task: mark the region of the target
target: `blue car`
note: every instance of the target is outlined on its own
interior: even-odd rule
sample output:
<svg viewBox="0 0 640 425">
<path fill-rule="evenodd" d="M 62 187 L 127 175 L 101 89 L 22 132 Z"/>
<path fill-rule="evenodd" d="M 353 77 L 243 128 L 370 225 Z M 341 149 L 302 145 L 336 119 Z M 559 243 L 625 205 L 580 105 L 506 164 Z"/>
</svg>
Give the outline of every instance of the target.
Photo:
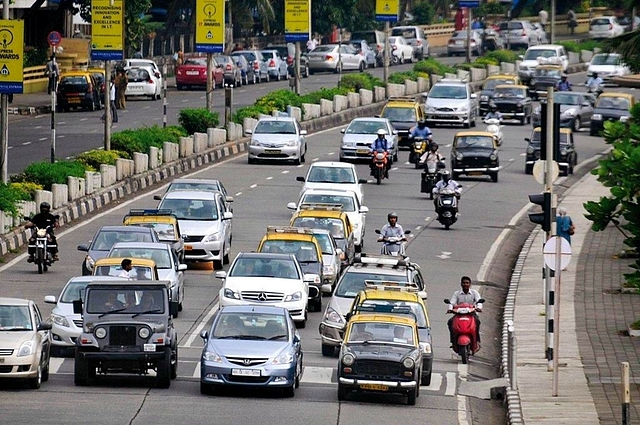
<svg viewBox="0 0 640 425">
<path fill-rule="evenodd" d="M 254 387 L 280 389 L 286 397 L 292 397 L 299 384 L 302 373 L 302 364 L 303 356 L 300 339 L 294 323 L 286 309 L 279 306 L 225 306 L 215 316 L 210 332 L 202 331 L 201 335 L 205 344 L 201 357 L 201 394 L 209 394 L 223 386 Z"/>
</svg>

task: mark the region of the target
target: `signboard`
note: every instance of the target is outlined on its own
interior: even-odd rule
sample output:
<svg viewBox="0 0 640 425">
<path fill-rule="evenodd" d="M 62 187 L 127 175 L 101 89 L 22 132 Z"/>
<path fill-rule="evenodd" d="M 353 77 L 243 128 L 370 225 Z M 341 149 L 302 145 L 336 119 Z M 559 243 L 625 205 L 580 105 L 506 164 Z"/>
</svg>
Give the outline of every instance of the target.
<svg viewBox="0 0 640 425">
<path fill-rule="evenodd" d="M 563 236 L 553 236 L 547 240 L 543 248 L 543 256 L 545 265 L 550 269 L 556 271 L 556 264 L 557 256 L 560 255 L 560 263 L 562 269 L 566 268 L 570 262 L 572 253 L 571 245 L 569 243 Z M 557 248 L 558 238 L 560 239 L 560 249 L 558 252 Z"/>
<path fill-rule="evenodd" d="M 479 0 L 477 1 L 472 1 L 474 0 L 468 1 L 464 0 L 460 0 L 458 3 L 458 7 L 463 8 L 478 8 L 480 3 Z"/>
<path fill-rule="evenodd" d="M 311 27 L 310 12 L 311 0 L 285 0 L 285 42 L 305 42 L 309 40 Z"/>
<path fill-rule="evenodd" d="M 398 0 L 376 0 L 376 21 L 384 21 L 395 22 L 398 20 L 399 2 Z"/>
<path fill-rule="evenodd" d="M 124 38 L 123 34 L 124 24 L 124 0 L 91 0 L 92 27 L 91 42 L 91 60 L 124 60 Z"/>
<path fill-rule="evenodd" d="M 195 43 L 195 51 L 207 53 L 219 53 L 224 51 L 225 37 L 225 0 L 196 0 L 196 20 Z"/>
<path fill-rule="evenodd" d="M 59 32 L 55 31 L 52 31 L 48 34 L 47 39 L 48 43 L 51 47 L 55 47 L 59 45 L 60 44 L 62 40 L 62 36 Z"/>
<path fill-rule="evenodd" d="M 0 20 L 0 93 L 5 94 L 10 94 L 23 93 L 23 73 L 24 39 L 24 20 Z"/>
</svg>

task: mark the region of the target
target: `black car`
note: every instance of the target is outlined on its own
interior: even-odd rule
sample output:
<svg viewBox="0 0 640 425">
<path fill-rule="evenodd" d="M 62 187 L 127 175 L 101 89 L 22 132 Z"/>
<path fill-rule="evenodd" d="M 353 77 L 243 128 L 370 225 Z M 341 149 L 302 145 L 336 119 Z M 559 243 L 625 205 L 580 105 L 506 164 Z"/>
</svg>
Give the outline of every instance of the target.
<svg viewBox="0 0 640 425">
<path fill-rule="evenodd" d="M 563 67 L 556 65 L 538 65 L 535 70 L 531 80 L 530 81 L 530 88 L 531 96 L 536 99 L 542 97 L 546 97 L 548 88 L 553 87 L 555 88 L 560 81 L 563 73 Z"/>
<path fill-rule="evenodd" d="M 635 105 L 635 99 L 632 94 L 608 92 L 600 95 L 597 99 L 591 120 L 590 131 L 591 136 L 598 135 L 604 128 L 604 122 L 609 121 L 626 121 L 630 116 L 630 109 Z"/>
<path fill-rule="evenodd" d="M 490 176 L 493 182 L 498 182 L 499 162 L 497 140 L 492 133 L 484 131 L 463 131 L 455 135 L 451 150 L 451 174 L 453 179 L 457 179 L 460 175 L 473 176 L 479 176 L 486 175 Z"/>
<path fill-rule="evenodd" d="M 595 96 L 589 93 L 575 92 L 556 92 L 554 95 L 554 104 L 560 104 L 560 126 L 573 129 L 573 131 L 578 131 L 583 125 L 590 125 L 591 117 L 593 113 L 593 105 L 595 102 Z M 533 112 L 532 119 L 533 128 L 541 127 L 541 107 L 536 107 Z"/>
<path fill-rule="evenodd" d="M 510 75 L 496 75 L 490 77 L 486 79 L 482 87 L 479 97 L 479 107 L 481 115 L 485 115 L 489 111 L 489 107 L 492 101 L 494 92 L 496 86 L 501 85 L 508 85 L 506 84 L 514 85 L 518 81 L 518 77 Z"/>
<path fill-rule="evenodd" d="M 560 131 L 560 156 L 557 161 L 561 174 L 565 175 L 573 174 L 574 168 L 577 164 L 577 153 L 575 147 L 572 130 L 568 128 L 562 128 Z M 526 149 L 525 174 L 532 174 L 535 162 L 540 159 L 541 133 L 541 128 L 539 127 L 534 129 L 530 138 L 524 138 L 528 144 Z"/>
<path fill-rule="evenodd" d="M 57 98 L 57 110 L 66 112 L 73 108 L 79 108 L 90 111 L 100 109 L 100 99 L 99 86 L 94 77 L 90 72 L 82 71 L 75 72 L 63 73 L 58 83 L 56 96 Z"/>
<path fill-rule="evenodd" d="M 284 45 L 270 45 L 266 48 L 276 50 L 280 53 L 280 56 L 286 60 L 287 64 L 287 68 L 290 76 L 293 77 L 294 75 L 295 50 L 295 46 L 291 43 Z M 309 61 L 306 55 L 301 53 L 300 58 L 300 74 L 303 78 L 307 78 L 310 75 L 309 70 Z"/>
<path fill-rule="evenodd" d="M 495 87 L 493 98 L 493 102 L 505 120 L 519 120 L 521 125 L 531 122 L 532 106 L 532 101 L 528 94 L 528 90 L 527 86 L 521 85 L 500 85 Z"/>
</svg>

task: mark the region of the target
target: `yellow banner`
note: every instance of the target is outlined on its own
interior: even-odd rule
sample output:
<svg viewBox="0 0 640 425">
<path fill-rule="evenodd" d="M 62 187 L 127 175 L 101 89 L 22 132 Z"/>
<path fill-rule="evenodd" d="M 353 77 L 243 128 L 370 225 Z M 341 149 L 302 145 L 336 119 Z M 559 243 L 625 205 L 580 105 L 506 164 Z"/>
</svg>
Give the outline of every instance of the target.
<svg viewBox="0 0 640 425">
<path fill-rule="evenodd" d="M 387 21 L 394 22 L 398 20 L 399 2 L 398 0 L 376 0 L 376 20 L 381 21 Z"/>
<path fill-rule="evenodd" d="M 311 0 L 285 0 L 285 40 L 288 42 L 301 42 L 309 40 L 309 36 L 311 27 L 310 22 L 310 14 Z"/>
<path fill-rule="evenodd" d="M 224 52 L 225 36 L 225 26 L 224 22 L 225 14 L 225 0 L 196 0 L 196 20 L 195 43 L 195 49 L 197 52 L 214 53 Z"/>
<path fill-rule="evenodd" d="M 124 39 L 123 35 L 124 21 L 124 0 L 92 0 L 91 5 L 92 22 L 91 57 L 94 60 L 120 60 L 124 59 Z"/>
<path fill-rule="evenodd" d="M 24 45 L 24 20 L 0 20 L 0 93 L 6 94 L 15 93 L 23 93 L 23 67 Z"/>
</svg>

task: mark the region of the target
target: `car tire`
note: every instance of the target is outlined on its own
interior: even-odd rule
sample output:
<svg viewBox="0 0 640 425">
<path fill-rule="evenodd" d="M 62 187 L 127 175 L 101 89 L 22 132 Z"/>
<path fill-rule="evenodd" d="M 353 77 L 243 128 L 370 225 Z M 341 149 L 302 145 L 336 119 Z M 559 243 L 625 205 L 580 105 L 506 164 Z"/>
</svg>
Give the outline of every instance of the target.
<svg viewBox="0 0 640 425">
<path fill-rule="evenodd" d="M 39 363 L 36 376 L 33 378 L 29 378 L 28 380 L 28 384 L 30 389 L 38 389 L 41 387 L 42 379 L 42 365 L 40 364 Z"/>
<path fill-rule="evenodd" d="M 333 357 L 335 354 L 335 347 L 330 345 L 322 344 L 321 347 L 322 356 L 327 357 Z"/>
<path fill-rule="evenodd" d="M 347 397 L 348 392 L 349 392 L 347 388 L 340 384 L 338 384 L 338 394 L 337 396 L 339 401 L 345 401 Z"/>
<path fill-rule="evenodd" d="M 305 66 L 305 70 L 303 74 L 304 79 L 305 78 L 308 78 L 310 74 L 310 72 L 308 64 L 306 65 Z"/>
<path fill-rule="evenodd" d="M 432 373 L 430 370 L 428 374 L 423 374 L 421 378 L 421 385 L 424 386 L 429 386 L 431 382 L 432 374 Z"/>
<path fill-rule="evenodd" d="M 341 62 L 340 61 L 333 72 L 337 74 L 342 73 L 343 69 L 343 66 Z"/>
<path fill-rule="evenodd" d="M 176 345 L 174 354 L 173 352 L 172 355 L 171 362 L 170 375 L 170 379 L 176 379 L 178 374 L 177 375 L 178 369 L 178 349 L 177 345 Z"/>
<path fill-rule="evenodd" d="M 524 126 L 526 122 L 526 116 L 521 118 L 519 123 L 520 123 L 521 126 Z"/>
<path fill-rule="evenodd" d="M 306 327 L 307 317 L 308 314 L 306 310 L 305 312 L 305 316 L 303 321 L 301 322 L 295 322 L 296 327 L 299 329 L 303 329 Z"/>
<path fill-rule="evenodd" d="M 270 75 L 267 71 L 266 76 L 266 82 L 270 82 Z"/>
<path fill-rule="evenodd" d="M 45 367 L 43 368 L 42 373 L 42 377 L 41 381 L 44 382 L 45 382 L 49 380 L 50 370 L 50 359 L 48 359 Z"/>
<path fill-rule="evenodd" d="M 490 174 L 491 180 L 495 183 L 499 182 L 498 181 L 498 172 L 497 172 Z"/>
<path fill-rule="evenodd" d="M 577 132 L 580 130 L 581 126 L 581 122 L 580 117 L 576 117 L 573 122 L 572 125 L 573 132 Z"/>
<path fill-rule="evenodd" d="M 416 382 L 416 387 L 408 392 L 407 395 L 407 405 L 408 405 L 412 406 L 416 404 L 416 400 L 418 396 L 418 386 Z"/>
<path fill-rule="evenodd" d="M 91 373 L 90 366 L 91 366 L 89 362 L 85 360 L 81 359 L 77 351 L 75 355 L 74 370 L 74 384 L 77 386 L 87 386 L 90 382 L 91 378 L 95 377 L 95 369 L 93 369 L 93 373 Z"/>
<path fill-rule="evenodd" d="M 532 174 L 533 172 L 533 165 L 527 165 L 529 164 L 525 165 L 525 174 Z"/>
<path fill-rule="evenodd" d="M 214 260 L 212 261 L 213 265 L 213 269 L 215 270 L 219 270 L 223 268 L 223 261 L 221 260 Z"/>
<path fill-rule="evenodd" d="M 360 62 L 359 68 L 358 69 L 360 73 L 364 72 L 365 68 L 365 64 L 364 62 Z"/>
<path fill-rule="evenodd" d="M 180 84 L 176 84 L 177 91 L 182 91 L 184 88 L 184 86 Z"/>
<path fill-rule="evenodd" d="M 159 388 L 169 388 L 171 383 L 171 349 L 165 346 L 163 356 L 158 362 L 156 367 L 157 371 L 156 382 L 156 386 Z"/>
<path fill-rule="evenodd" d="M 200 393 L 203 395 L 212 395 L 213 393 L 213 389 L 211 385 L 201 382 L 200 383 Z"/>
</svg>

